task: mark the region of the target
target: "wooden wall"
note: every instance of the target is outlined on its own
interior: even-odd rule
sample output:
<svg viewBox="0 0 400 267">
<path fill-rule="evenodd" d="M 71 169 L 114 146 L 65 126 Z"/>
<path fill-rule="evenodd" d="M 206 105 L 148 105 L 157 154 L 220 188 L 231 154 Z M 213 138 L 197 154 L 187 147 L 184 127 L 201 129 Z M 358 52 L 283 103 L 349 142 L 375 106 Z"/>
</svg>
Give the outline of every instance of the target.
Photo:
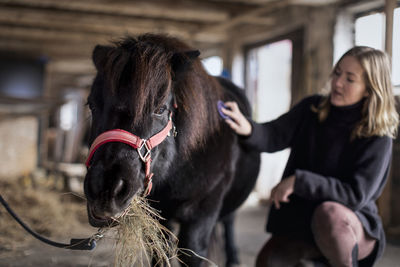
<svg viewBox="0 0 400 267">
<path fill-rule="evenodd" d="M 21 176 L 28 175 L 33 171 L 34 171 L 37 165 L 38 155 L 38 121 L 37 117 L 31 116 L 23 116 L 21 117 L 0 117 L 0 180 L 10 180 Z"/>
</svg>

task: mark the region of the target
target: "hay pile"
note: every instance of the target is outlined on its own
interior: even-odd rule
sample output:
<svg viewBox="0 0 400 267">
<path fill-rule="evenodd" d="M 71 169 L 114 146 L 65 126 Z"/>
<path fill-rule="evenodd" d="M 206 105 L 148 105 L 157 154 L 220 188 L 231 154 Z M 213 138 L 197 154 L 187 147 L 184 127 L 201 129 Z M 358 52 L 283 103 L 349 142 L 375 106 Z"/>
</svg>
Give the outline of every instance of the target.
<svg viewBox="0 0 400 267">
<path fill-rule="evenodd" d="M 86 208 L 86 200 L 72 194 L 64 193 L 54 187 L 54 183 L 35 185 L 23 178 L 13 181 L 0 181 L 0 193 L 17 215 L 32 229 L 39 234 L 56 241 L 67 243 L 71 237 L 87 236 L 94 233 L 96 229 L 90 226 L 88 222 Z M 160 266 L 166 265 L 171 267 L 171 260 L 177 256 L 177 238 L 167 229 L 158 222 L 163 219 L 148 204 L 146 198 L 135 197 L 130 207 L 120 218 L 116 218 L 118 226 L 106 230 L 105 240 L 98 241 L 98 246 L 104 246 L 103 242 L 114 242 L 114 266 L 142 266 L 151 265 L 152 258 L 156 260 Z M 24 230 L 8 213 L 0 203 L 0 255 L 5 256 L 10 255 L 27 247 L 33 242 L 39 242 Z"/>
<path fill-rule="evenodd" d="M 100 232 L 105 233 L 105 237 L 97 242 L 97 247 L 94 252 L 107 253 L 105 260 L 111 264 L 114 256 L 114 266 L 150 266 L 154 264 L 160 266 L 176 266 L 178 253 L 187 254 L 201 258 L 212 266 L 216 265 L 191 251 L 178 248 L 178 240 L 173 233 L 159 223 L 162 219 L 157 211 L 151 208 L 146 198 L 136 196 L 132 201 L 131 205 L 123 215 L 115 219 L 118 225 L 110 228 L 102 228 Z M 86 200 L 69 193 L 62 193 L 60 189 L 55 189 L 54 184 L 35 186 L 24 179 L 19 179 L 12 182 L 0 180 L 0 193 L 10 206 L 25 223 L 36 232 L 55 241 L 68 243 L 70 237 L 86 237 L 95 233 L 96 229 L 90 226 L 88 222 L 86 208 Z M 33 243 L 43 245 L 27 233 L 8 213 L 0 203 L 0 260 L 13 257 L 17 259 L 22 251 Z M 95 264 L 95 260 L 89 259 L 89 266 L 91 261 Z M 46 262 L 50 259 L 42 259 Z M 94 255 L 88 254 L 89 258 Z"/>
<path fill-rule="evenodd" d="M 93 228 L 89 227 L 86 212 L 86 207 L 85 200 L 71 194 L 62 193 L 46 186 L 37 186 L 35 189 L 32 184 L 23 179 L 18 179 L 14 181 L 0 181 L 1 195 L 8 202 L 10 206 L 25 223 L 36 232 L 47 237 L 57 239 L 63 242 L 67 238 L 73 235 L 79 235 L 93 232 Z M 0 205 L 0 231 L 1 235 L 0 242 L 0 252 L 12 251 L 28 245 L 33 239 L 8 213 L 2 205 Z"/>
</svg>

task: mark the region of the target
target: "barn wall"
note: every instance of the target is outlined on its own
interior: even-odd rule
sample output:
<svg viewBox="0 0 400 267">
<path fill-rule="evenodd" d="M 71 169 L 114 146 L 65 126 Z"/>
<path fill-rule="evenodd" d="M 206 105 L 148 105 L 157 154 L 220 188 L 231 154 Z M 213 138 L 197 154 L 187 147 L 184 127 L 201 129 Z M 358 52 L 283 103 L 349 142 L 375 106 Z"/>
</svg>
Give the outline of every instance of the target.
<svg viewBox="0 0 400 267">
<path fill-rule="evenodd" d="M 265 32 L 257 33 L 248 35 L 235 33 L 227 47 L 232 54 L 224 57 L 230 61 L 225 66 L 232 66 L 233 80 L 243 86 L 245 83 L 243 79 L 244 68 L 243 47 L 251 44 L 264 42 L 284 36 L 300 28 L 304 31 L 303 52 L 303 62 L 295 67 L 302 70 L 302 75 L 303 79 L 300 83 L 295 85 L 292 91 L 292 103 L 296 103 L 305 96 L 319 92 L 326 86 L 334 63 L 349 49 L 354 45 L 354 18 L 355 14 L 376 8 L 376 3 L 371 3 L 374 5 L 356 5 L 349 9 L 342 9 L 332 6 L 308 8 L 302 7 L 293 7 L 288 12 L 290 19 L 276 27 Z M 400 169 L 397 163 L 400 159 L 400 136 L 394 142 L 392 169 L 390 178 L 381 197 L 377 202 L 382 219 L 389 235 L 395 235 L 400 236 L 400 206 L 395 204 L 400 201 Z"/>
<path fill-rule="evenodd" d="M 231 37 L 232 39 L 225 48 L 225 53 L 222 57 L 229 62 L 224 62 L 225 67 L 231 67 L 234 82 L 241 86 L 245 86 L 244 76 L 245 58 L 244 53 L 247 47 L 257 44 L 261 45 L 271 41 L 275 41 L 281 38 L 288 38 L 293 39 L 294 45 L 299 46 L 294 48 L 299 56 L 293 63 L 297 78 L 293 80 L 291 99 L 292 104 L 296 103 L 307 95 L 313 94 L 321 91 L 329 79 L 333 63 L 333 37 L 335 29 L 337 8 L 333 6 L 326 7 L 294 7 L 287 11 L 289 19 L 283 20 L 279 27 L 275 27 L 265 32 L 259 32 L 248 35 L 244 39 L 245 33 L 236 33 Z M 274 184 L 270 182 L 263 182 L 263 180 L 272 178 L 261 172 L 255 190 L 259 198 L 265 198 L 269 196 L 269 192 Z M 278 158 L 270 158 L 270 160 L 282 160 L 282 166 L 286 165 L 286 157 L 280 157 Z M 266 186 L 271 186 L 271 188 L 266 188 Z"/>
<path fill-rule="evenodd" d="M 301 94 L 295 94 L 300 99 L 307 95 L 322 91 L 320 90 L 325 87 L 331 73 L 333 62 L 333 36 L 336 19 L 336 8 L 332 7 L 326 7 L 324 8 L 312 8 L 309 13 L 309 18 L 307 22 L 306 27 L 304 54 L 304 61 L 303 65 L 305 70 L 304 77 L 305 80 L 304 89 L 299 88 Z"/>
<path fill-rule="evenodd" d="M 224 55 L 224 59 L 231 60 L 225 66 L 230 66 L 233 74 L 233 80 L 242 85 L 244 84 L 243 77 L 244 70 L 243 67 L 243 53 L 244 47 L 257 43 L 266 42 L 292 33 L 301 30 L 304 32 L 303 40 L 303 59 L 300 65 L 295 68 L 302 70 L 301 81 L 293 86 L 292 97 L 292 103 L 295 103 L 305 96 L 318 92 L 325 86 L 331 72 L 333 63 L 333 39 L 336 21 L 337 7 L 333 6 L 321 7 L 303 7 L 297 6 L 288 10 L 288 19 L 282 22 L 279 27 L 275 27 L 264 32 L 259 32 L 251 34 L 239 33 L 231 36 L 229 50 L 233 55 Z"/>
<path fill-rule="evenodd" d="M 27 117 L 0 119 L 0 180 L 10 180 L 31 173 L 36 168 L 38 147 L 37 143 L 38 135 L 38 121 L 36 117 L 27 116 Z"/>
</svg>

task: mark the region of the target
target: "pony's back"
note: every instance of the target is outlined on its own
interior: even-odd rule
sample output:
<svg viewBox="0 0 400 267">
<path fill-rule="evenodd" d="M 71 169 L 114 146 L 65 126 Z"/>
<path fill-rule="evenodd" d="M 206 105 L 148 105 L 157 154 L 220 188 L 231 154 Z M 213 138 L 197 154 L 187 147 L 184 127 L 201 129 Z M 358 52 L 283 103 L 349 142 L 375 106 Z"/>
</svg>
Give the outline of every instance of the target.
<svg viewBox="0 0 400 267">
<path fill-rule="evenodd" d="M 241 145 L 239 140 L 238 144 L 240 151 L 237 166 L 241 167 L 236 168 L 235 177 L 231 187 L 224 199 L 223 206 L 220 213 L 220 218 L 222 218 L 234 211 L 245 201 L 253 189 L 258 176 L 260 165 L 260 153 L 253 151 L 242 145 Z M 251 107 L 243 89 L 238 87 L 230 81 L 224 78 L 219 77 L 218 80 L 225 90 L 226 100 L 238 102 L 237 103 L 241 111 L 246 117 L 250 117 L 251 113 Z"/>
</svg>

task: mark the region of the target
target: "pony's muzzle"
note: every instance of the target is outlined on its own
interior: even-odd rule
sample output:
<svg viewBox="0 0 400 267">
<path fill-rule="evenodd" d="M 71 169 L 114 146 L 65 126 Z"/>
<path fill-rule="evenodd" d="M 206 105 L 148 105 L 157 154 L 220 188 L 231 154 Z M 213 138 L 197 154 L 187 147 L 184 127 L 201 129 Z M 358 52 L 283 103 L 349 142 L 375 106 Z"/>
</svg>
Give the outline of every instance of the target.
<svg viewBox="0 0 400 267">
<path fill-rule="evenodd" d="M 116 163 L 104 167 L 101 163 L 92 165 L 88 170 L 88 172 L 85 178 L 84 189 L 87 200 L 88 215 L 90 224 L 96 227 L 107 225 L 113 220 L 111 219 L 118 217 L 129 206 L 131 201 L 135 194 L 143 189 L 143 175 L 140 171 L 135 176 L 130 168 L 126 168 L 127 164 L 114 162 Z M 135 168 L 140 170 L 142 164 L 138 158 L 134 163 L 139 166 Z"/>
</svg>

